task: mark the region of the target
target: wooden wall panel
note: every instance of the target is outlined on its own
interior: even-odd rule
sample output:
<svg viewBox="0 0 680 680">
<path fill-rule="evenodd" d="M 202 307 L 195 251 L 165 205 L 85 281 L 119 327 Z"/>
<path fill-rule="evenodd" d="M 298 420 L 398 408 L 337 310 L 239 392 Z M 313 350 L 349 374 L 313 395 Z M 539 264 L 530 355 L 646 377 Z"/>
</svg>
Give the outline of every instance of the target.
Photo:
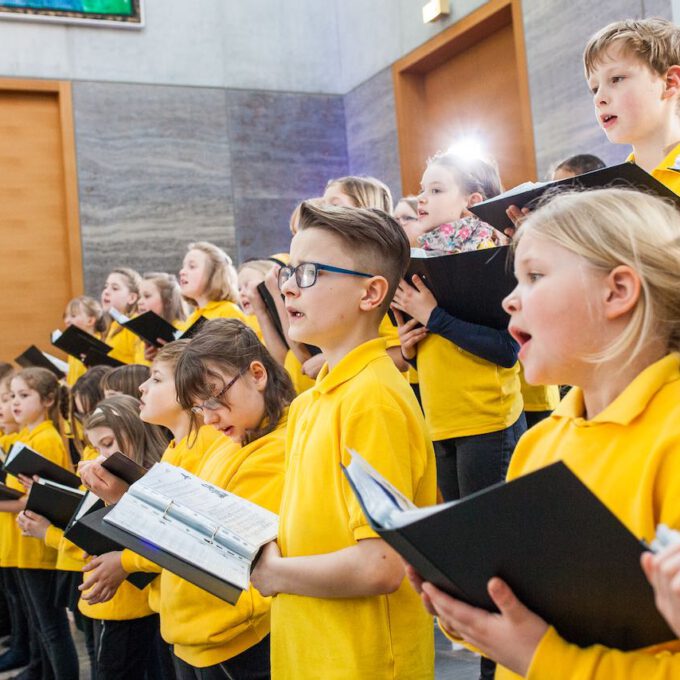
<svg viewBox="0 0 680 680">
<path fill-rule="evenodd" d="M 535 177 L 535 159 L 520 4 L 518 0 L 492 0 L 478 10 L 451 27 L 395 64 L 393 68 L 403 187 L 405 192 L 417 192 L 426 159 L 438 150 L 445 150 L 462 135 L 477 136 L 487 151 L 497 160 L 504 185 L 510 187 Z"/>
<path fill-rule="evenodd" d="M 57 83 L 38 82 L 34 88 L 23 81 L 1 81 L 0 86 L 0 191 L 0 230 L 2 234 L 3 292 L 2 318 L 6 322 L 0 335 L 0 360 L 11 360 L 31 343 L 50 351 L 48 336 L 50 330 L 61 326 L 65 304 L 72 297 L 82 292 L 82 271 L 77 213 L 77 188 L 73 148 L 65 148 L 64 140 L 72 142 L 72 123 L 68 120 L 65 130 L 62 121 L 65 107 L 63 98 L 71 94 Z"/>
</svg>

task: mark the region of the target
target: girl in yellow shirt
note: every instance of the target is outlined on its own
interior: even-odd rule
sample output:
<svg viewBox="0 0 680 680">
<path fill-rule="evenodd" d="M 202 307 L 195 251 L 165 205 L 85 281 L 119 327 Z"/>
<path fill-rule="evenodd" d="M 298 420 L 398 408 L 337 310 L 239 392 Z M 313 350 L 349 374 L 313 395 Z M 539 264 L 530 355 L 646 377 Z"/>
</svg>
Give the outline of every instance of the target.
<svg viewBox="0 0 680 680">
<path fill-rule="evenodd" d="M 18 529 L 3 525 L 3 562 L 18 567 L 16 574 L 20 596 L 30 624 L 31 644 L 31 666 L 42 666 L 44 674 L 67 680 L 78 678 L 78 660 L 68 624 L 65 608 L 56 605 L 53 598 L 56 573 L 57 550 L 46 547 L 42 541 L 21 533 Z M 65 390 L 50 371 L 40 368 L 27 368 L 17 373 L 11 380 L 12 409 L 14 417 L 21 429 L 17 439 L 53 462 L 67 469 L 72 469 L 71 462 L 58 429 L 59 403 Z M 0 510 L 6 513 L 19 512 L 25 507 L 26 496 L 16 501 L 0 502 Z M 23 477 L 19 479 L 9 476 L 7 484 L 18 489 L 30 489 L 33 480 Z"/>
<path fill-rule="evenodd" d="M 195 308 L 186 321 L 184 327 L 188 328 L 203 315 L 206 319 L 221 318 L 236 318 L 245 322 L 246 317 L 237 304 L 239 299 L 237 274 L 230 257 L 226 252 L 213 244 L 206 242 L 196 242 L 189 245 L 179 275 L 179 282 L 183 298 Z"/>
<path fill-rule="evenodd" d="M 181 328 L 187 316 L 187 311 L 177 279 L 174 275 L 161 272 L 144 273 L 140 289 L 140 296 L 138 306 L 138 312 L 142 314 L 150 310 L 177 328 Z M 136 363 L 150 365 L 157 352 L 157 348 L 142 341 L 138 349 Z"/>
<path fill-rule="evenodd" d="M 559 195 L 527 218 L 515 236 L 518 286 L 503 303 L 511 315 L 510 330 L 521 346 L 520 354 L 528 383 L 575 385 L 551 416 L 527 432 L 518 445 L 507 476 L 509 480 L 559 460 L 564 461 L 636 536 L 651 541 L 659 523 L 680 529 L 680 299 L 677 293 L 677 273 L 680 260 L 680 217 L 674 207 L 646 194 L 618 189 Z M 582 648 L 562 638 L 550 623 L 527 609 L 500 578 L 492 579 L 487 587 L 500 612 L 495 615 L 459 602 L 411 574 L 415 586 L 421 589 L 425 603 L 447 629 L 498 661 L 497 680 L 525 677 L 534 680 L 606 680 L 680 677 L 680 658 L 677 641 L 643 650 L 624 652 L 599 645 Z"/>
<path fill-rule="evenodd" d="M 66 307 L 64 314 L 64 323 L 67 328 L 72 325 L 98 338 L 104 337 L 108 329 L 107 319 L 99 302 L 89 296 L 80 296 L 70 300 Z M 84 374 L 87 369 L 81 361 L 69 355 L 68 360 L 69 369 L 66 378 L 66 382 L 69 387 L 73 386 L 78 378 Z"/>
<path fill-rule="evenodd" d="M 226 437 L 212 426 L 200 424 L 191 412 L 182 408 L 178 402 L 175 386 L 175 365 L 189 340 L 180 340 L 166 345 L 159 349 L 151 368 L 151 376 L 141 387 L 141 405 L 140 416 L 143 421 L 168 428 L 174 437 L 163 454 L 161 460 L 195 473 L 207 451 L 217 444 L 227 441 Z M 87 579 L 89 603 L 109 601 L 130 572 L 161 573 L 161 568 L 128 550 L 98 556 L 90 562 Z M 171 648 L 162 640 L 159 632 L 155 639 L 156 655 L 161 677 L 171 680 L 174 676 Z M 160 613 L 160 579 L 156 579 L 149 585 L 149 607 L 156 613 Z M 104 469 L 98 472 L 108 483 L 105 493 L 109 492 L 115 482 Z"/>
<path fill-rule="evenodd" d="M 137 307 L 140 294 L 141 278 L 138 272 L 126 267 L 121 267 L 110 271 L 101 294 L 101 302 L 103 310 L 107 313 L 112 309 L 128 317 L 134 316 L 137 312 Z M 126 364 L 134 363 L 138 346 L 141 342 L 136 335 L 119 325 L 116 321 L 112 321 L 104 340 L 108 344 L 113 347 L 110 356 Z"/>
</svg>

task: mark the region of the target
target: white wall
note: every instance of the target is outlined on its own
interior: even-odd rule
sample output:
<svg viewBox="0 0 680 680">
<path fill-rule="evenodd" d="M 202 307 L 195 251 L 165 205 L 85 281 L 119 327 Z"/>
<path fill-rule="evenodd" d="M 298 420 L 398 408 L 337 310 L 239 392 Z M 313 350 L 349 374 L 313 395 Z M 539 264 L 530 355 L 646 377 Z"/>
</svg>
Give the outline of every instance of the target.
<svg viewBox="0 0 680 680">
<path fill-rule="evenodd" d="M 423 26 L 420 10 L 427 0 L 192 0 L 145 0 L 146 26 L 142 31 L 0 20 L 0 76 L 164 84 L 344 94 L 483 3 L 483 0 L 452 0 L 453 14 L 446 20 Z M 187 7 L 201 8 L 192 12 Z"/>
</svg>

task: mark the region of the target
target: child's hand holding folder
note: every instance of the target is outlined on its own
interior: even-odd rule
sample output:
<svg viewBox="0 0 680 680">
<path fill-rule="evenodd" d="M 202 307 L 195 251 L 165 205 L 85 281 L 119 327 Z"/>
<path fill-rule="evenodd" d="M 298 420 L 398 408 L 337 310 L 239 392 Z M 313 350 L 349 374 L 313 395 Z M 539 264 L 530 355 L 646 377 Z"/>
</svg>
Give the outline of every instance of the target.
<svg viewBox="0 0 680 680">
<path fill-rule="evenodd" d="M 680 637 L 680 533 L 660 525 L 657 531 L 657 544 L 660 549 L 656 553 L 650 552 L 644 553 L 642 557 L 642 567 L 655 592 L 655 599 L 657 607 L 675 633 Z"/>
<path fill-rule="evenodd" d="M 500 613 L 491 613 L 458 600 L 443 592 L 430 583 L 424 582 L 412 567 L 407 567 L 407 574 L 412 585 L 420 595 L 427 610 L 439 619 L 439 624 L 454 637 L 464 640 L 490 658 L 521 676 L 525 677 L 536 649 L 549 627 L 543 619 L 528 609 L 520 602 L 506 583 L 499 578 L 492 578 L 487 585 L 489 594 Z"/>
</svg>

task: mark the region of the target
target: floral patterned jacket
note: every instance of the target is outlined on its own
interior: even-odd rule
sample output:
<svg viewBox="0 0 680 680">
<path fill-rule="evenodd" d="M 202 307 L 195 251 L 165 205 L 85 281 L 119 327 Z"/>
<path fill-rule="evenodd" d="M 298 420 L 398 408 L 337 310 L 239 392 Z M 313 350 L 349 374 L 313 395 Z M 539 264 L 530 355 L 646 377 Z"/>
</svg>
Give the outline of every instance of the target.
<svg viewBox="0 0 680 680">
<path fill-rule="evenodd" d="M 503 245 L 505 241 L 499 232 L 475 216 L 468 216 L 451 223 L 445 223 L 418 237 L 418 246 L 427 252 L 428 256 L 444 255 L 475 250 Z"/>
</svg>

